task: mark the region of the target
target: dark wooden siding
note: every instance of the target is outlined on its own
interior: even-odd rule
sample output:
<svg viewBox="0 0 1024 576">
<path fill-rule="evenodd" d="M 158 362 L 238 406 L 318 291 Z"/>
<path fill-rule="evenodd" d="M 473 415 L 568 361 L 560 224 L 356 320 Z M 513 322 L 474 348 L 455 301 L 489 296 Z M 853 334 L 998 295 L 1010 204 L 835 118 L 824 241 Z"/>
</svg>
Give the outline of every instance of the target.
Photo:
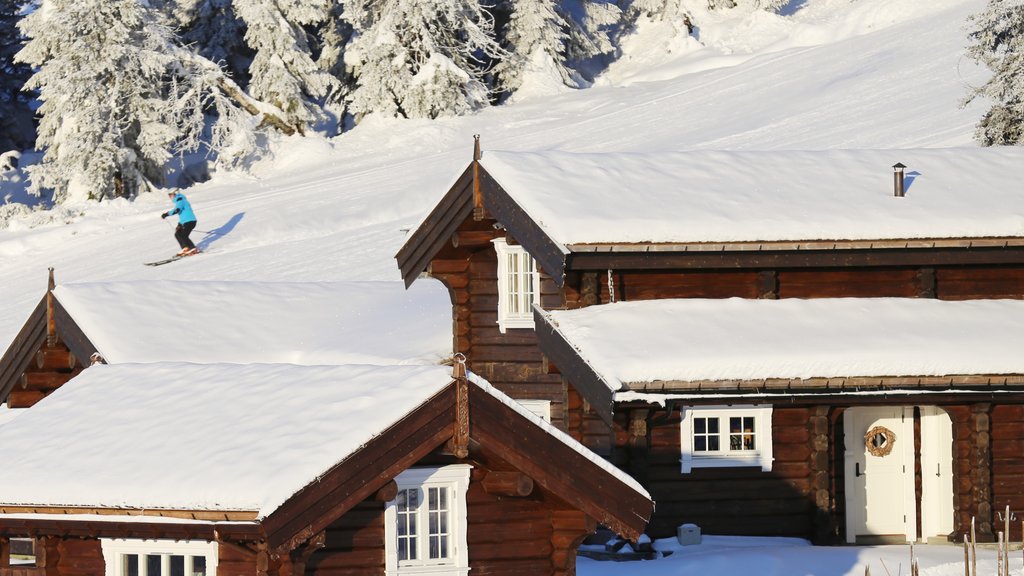
<svg viewBox="0 0 1024 576">
<path fill-rule="evenodd" d="M 384 538 L 384 503 L 368 499 L 358 505 L 328 527 L 326 531 L 326 546 L 312 555 L 307 565 L 307 574 L 322 576 L 345 576 L 361 574 L 383 574 L 385 563 Z"/>
<path fill-rule="evenodd" d="M 806 408 L 774 408 L 772 429 L 774 461 L 772 472 L 765 472 L 757 468 L 695 468 L 688 474 L 681 473 L 680 419 L 677 411 L 672 417 L 650 429 L 650 446 L 647 456 L 647 487 L 657 505 L 647 533 L 656 538 L 674 536 L 678 525 L 689 522 L 700 526 L 703 533 L 725 535 L 768 535 L 813 538 L 815 507 L 811 475 L 811 434 L 808 428 L 810 410 Z"/>
<path fill-rule="evenodd" d="M 468 516 L 468 543 L 471 573 L 477 575 L 551 574 L 553 570 L 552 564 L 553 544 L 552 512 L 548 505 L 535 498 L 512 498 L 496 496 L 486 493 L 481 482 L 487 471 L 477 466 L 472 472 L 470 489 L 467 494 Z"/>
<path fill-rule="evenodd" d="M 998 531 L 1005 528 L 998 515 L 1005 514 L 1006 505 L 1010 507 L 1011 516 L 1010 529 L 1010 540 L 1020 541 L 1022 524 L 1024 519 L 1024 476 L 1024 405 L 996 405 L 991 410 L 992 474 L 992 499 L 995 517 L 994 529 Z"/>
<path fill-rule="evenodd" d="M 610 302 L 613 289 L 615 301 L 673 298 L 724 298 L 731 297 L 754 298 L 891 297 L 931 297 L 954 300 L 977 298 L 1024 298 L 1024 266 L 894 267 L 833 268 L 793 268 L 773 270 L 746 270 L 724 271 L 713 270 L 613 271 L 611 291 L 608 284 L 607 271 L 577 272 L 567 277 L 565 291 L 569 307 Z M 593 276 L 588 280 L 597 287 L 597 297 L 589 301 L 581 297 L 588 274 Z"/>
</svg>

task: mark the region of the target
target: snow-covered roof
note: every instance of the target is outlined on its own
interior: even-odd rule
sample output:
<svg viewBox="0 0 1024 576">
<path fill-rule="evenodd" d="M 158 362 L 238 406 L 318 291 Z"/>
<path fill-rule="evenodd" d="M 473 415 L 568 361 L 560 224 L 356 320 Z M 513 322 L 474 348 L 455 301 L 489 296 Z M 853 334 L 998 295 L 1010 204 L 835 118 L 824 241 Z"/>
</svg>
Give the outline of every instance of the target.
<svg viewBox="0 0 1024 576">
<path fill-rule="evenodd" d="M 251 511 L 264 518 L 295 494 L 451 383 L 450 368 L 439 366 L 324 366 L 157 363 L 92 366 L 0 430 L 0 445 L 4 446 L 4 464 L 0 469 L 0 505 Z M 650 497 L 638 483 L 477 376 L 471 374 L 471 382 L 645 497 Z"/>
<path fill-rule="evenodd" d="M 556 244 L 649 243 L 693 243 L 1006 237 L 1024 237 L 1024 148 L 1018 147 L 891 150 L 759 151 L 702 151 L 635 153 L 593 153 L 484 151 L 481 161 L 483 167 Z M 895 197 L 893 164 L 906 164 L 905 197 Z"/>
<path fill-rule="evenodd" d="M 108 363 L 190 362 L 197 363 L 286 363 L 307 365 L 346 364 L 395 364 L 434 363 L 451 354 L 451 303 L 446 288 L 439 282 L 421 282 L 407 291 L 401 282 L 268 283 L 264 282 L 180 281 L 142 281 L 127 282 L 60 284 L 53 293 Z"/>
<path fill-rule="evenodd" d="M 730 299 L 676 299 L 622 302 L 572 310 L 543 312 L 549 322 L 614 392 L 633 382 L 825 378 L 854 377 L 1024 374 L 1024 300 L 943 301 L 931 299 L 867 298 L 754 300 L 734 298 Z"/>
<path fill-rule="evenodd" d="M 149 364 L 97 365 L 84 371 L 33 408 L 0 428 L 0 445 L 4 446 L 4 465 L 0 467 L 0 504 L 128 508 L 257 511 L 264 518 L 294 493 L 330 469 L 451 382 L 450 368 L 437 366 L 322 366 L 153 363 Z"/>
</svg>

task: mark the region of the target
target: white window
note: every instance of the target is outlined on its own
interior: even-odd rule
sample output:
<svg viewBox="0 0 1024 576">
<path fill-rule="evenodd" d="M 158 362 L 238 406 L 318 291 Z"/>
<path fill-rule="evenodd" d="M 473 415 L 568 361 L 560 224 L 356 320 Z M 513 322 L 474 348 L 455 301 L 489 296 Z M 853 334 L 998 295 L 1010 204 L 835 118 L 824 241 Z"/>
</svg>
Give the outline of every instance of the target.
<svg viewBox="0 0 1024 576">
<path fill-rule="evenodd" d="M 216 574 L 218 559 L 216 542 L 196 541 L 101 539 L 101 546 L 106 567 L 105 576 L 212 576 Z"/>
<path fill-rule="evenodd" d="M 499 329 L 503 333 L 509 328 L 534 328 L 534 323 L 531 306 L 540 299 L 540 277 L 535 261 L 520 245 L 509 245 L 503 237 L 492 240 L 497 254 L 498 302 L 498 319 Z"/>
<path fill-rule="evenodd" d="M 766 471 L 770 471 L 773 462 L 771 428 L 772 406 L 699 406 L 683 408 L 681 424 L 682 472 L 688 474 L 693 468 L 706 467 L 730 467 L 757 466 Z"/>
<path fill-rule="evenodd" d="M 470 465 L 459 464 L 435 468 L 415 468 L 405 471 L 396 478 L 398 493 L 394 501 L 388 502 L 385 512 L 386 575 L 452 575 L 465 576 L 469 572 L 467 546 L 466 496 L 469 485 Z"/>
</svg>

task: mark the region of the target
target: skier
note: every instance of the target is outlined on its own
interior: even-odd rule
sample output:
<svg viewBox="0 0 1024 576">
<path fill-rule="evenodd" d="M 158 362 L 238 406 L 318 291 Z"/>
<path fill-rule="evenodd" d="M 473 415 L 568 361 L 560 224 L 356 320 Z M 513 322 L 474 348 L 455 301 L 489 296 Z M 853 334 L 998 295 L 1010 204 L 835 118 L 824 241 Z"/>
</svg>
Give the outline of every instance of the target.
<svg viewBox="0 0 1024 576">
<path fill-rule="evenodd" d="M 197 223 L 195 215 L 191 206 L 186 197 L 182 193 L 168 192 L 168 197 L 174 204 L 174 208 L 161 214 L 161 218 L 165 219 L 169 216 L 174 215 L 178 215 L 179 222 L 175 229 L 175 237 L 181 248 L 176 257 L 190 256 L 199 252 L 199 250 L 189 238 L 189 235 L 195 227 Z"/>
</svg>

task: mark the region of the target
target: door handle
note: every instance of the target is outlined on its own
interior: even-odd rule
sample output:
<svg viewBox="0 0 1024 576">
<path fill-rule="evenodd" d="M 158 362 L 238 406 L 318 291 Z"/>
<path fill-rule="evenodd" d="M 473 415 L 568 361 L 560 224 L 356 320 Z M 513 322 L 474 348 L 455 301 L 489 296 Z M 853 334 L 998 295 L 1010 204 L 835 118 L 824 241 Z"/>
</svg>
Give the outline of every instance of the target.
<svg viewBox="0 0 1024 576">
<path fill-rule="evenodd" d="M 940 464 L 941 463 L 937 463 L 936 468 L 936 474 L 935 474 L 937 477 L 941 477 Z"/>
<path fill-rule="evenodd" d="M 858 462 L 856 463 L 855 464 L 855 475 L 856 477 L 860 477 L 862 475 L 860 469 L 860 463 Z"/>
</svg>

